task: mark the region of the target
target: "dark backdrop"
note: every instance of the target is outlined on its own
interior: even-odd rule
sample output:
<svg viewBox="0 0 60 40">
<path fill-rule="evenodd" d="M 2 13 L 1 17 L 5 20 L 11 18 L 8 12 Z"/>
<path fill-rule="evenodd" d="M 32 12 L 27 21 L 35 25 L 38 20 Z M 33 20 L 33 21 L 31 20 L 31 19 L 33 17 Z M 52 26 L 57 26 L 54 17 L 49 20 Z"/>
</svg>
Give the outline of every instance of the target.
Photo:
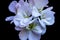
<svg viewBox="0 0 60 40">
<path fill-rule="evenodd" d="M 8 16 L 15 15 L 8 10 L 8 6 L 12 0 L 0 0 L 0 37 L 1 35 L 0 40 L 19 40 L 18 33 L 14 28 L 14 25 L 12 24 L 9 23 L 11 22 L 5 22 L 5 18 Z M 51 26 L 47 26 L 47 30 L 45 34 L 43 35 L 42 36 L 41 40 L 59 40 L 59 36 L 60 28 L 59 29 L 60 26 L 58 26 L 59 24 L 59 20 L 60 16 L 59 18 L 60 12 L 59 14 L 60 9 L 60 5 L 59 7 L 60 3 L 59 5 L 60 1 L 56 0 L 49 0 L 49 5 L 54 7 L 53 11 L 55 11 L 56 12 L 55 17 L 55 24 Z"/>
</svg>

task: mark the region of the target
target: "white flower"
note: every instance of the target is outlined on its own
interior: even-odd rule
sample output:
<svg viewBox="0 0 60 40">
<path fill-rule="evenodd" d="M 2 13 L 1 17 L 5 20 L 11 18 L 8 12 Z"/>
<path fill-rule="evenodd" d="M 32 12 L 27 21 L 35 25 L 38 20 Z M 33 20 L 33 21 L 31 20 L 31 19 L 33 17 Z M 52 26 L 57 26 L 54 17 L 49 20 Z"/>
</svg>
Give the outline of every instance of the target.
<svg viewBox="0 0 60 40">
<path fill-rule="evenodd" d="M 52 8 L 54 7 L 50 7 L 46 9 L 41 12 L 41 21 L 38 17 L 39 22 L 44 24 L 41 25 L 45 24 L 48 25 L 53 25 L 55 21 L 54 14 L 56 13 L 50 10 L 54 9 Z"/>
<path fill-rule="evenodd" d="M 42 35 L 46 32 L 46 28 L 43 28 L 37 21 L 33 22 L 36 23 L 34 27 L 31 29 L 30 28 L 31 26 L 27 28 L 25 28 L 15 27 L 15 30 L 20 31 L 21 31 L 19 34 L 19 38 L 22 40 L 28 40 L 26 39 L 33 40 L 40 40 L 41 36 Z"/>
<path fill-rule="evenodd" d="M 27 2 L 24 2 L 21 0 L 21 2 L 19 1 L 19 3 L 16 4 L 16 1 L 14 1 L 9 5 L 9 9 L 11 12 L 13 12 L 17 14 L 15 16 L 10 16 L 10 17 L 8 17 L 5 19 L 6 21 L 11 21 L 12 24 L 14 22 L 15 26 L 19 26 L 19 27 L 25 27 L 27 26 L 36 20 L 36 19 L 34 19 L 32 20 L 33 17 L 32 16 L 31 17 L 29 17 L 30 15 L 28 15 L 28 13 L 31 13 L 27 11 L 30 11 L 30 8 L 28 8 L 29 6 Z M 15 7 L 15 8 L 11 9 L 12 7 Z M 23 4 L 20 3 L 22 2 Z M 16 9 L 16 12 L 15 9 Z M 13 5 L 15 5 L 13 6 Z M 14 4 L 15 3 L 15 4 Z M 27 6 L 26 5 L 27 5 Z M 26 8 L 27 8 L 27 9 Z"/>
<path fill-rule="evenodd" d="M 29 30 L 31 31 L 27 30 L 21 30 L 21 32 L 19 34 L 19 38 L 22 40 L 28 40 L 26 39 L 33 40 L 40 40 L 41 36 L 43 30 L 40 29 L 40 26 L 36 26 L 36 29 L 34 30 Z"/>
<path fill-rule="evenodd" d="M 9 11 L 13 12 L 15 15 L 16 16 L 11 16 L 6 18 L 5 21 L 12 21 L 10 22 L 15 24 L 15 30 L 20 31 L 19 35 L 19 39 L 24 40 L 28 40 L 26 39 L 31 40 L 40 40 L 41 36 L 41 35 L 45 34 L 46 30 L 46 25 L 50 25 L 54 24 L 55 20 L 54 16 L 55 12 L 52 11 L 53 7 L 49 7 L 49 8 L 43 10 L 43 8 L 47 6 L 48 2 L 48 0 L 24 0 L 26 1 L 22 0 L 19 0 L 19 2 L 15 1 L 12 1 L 9 6 L 9 8 L 8 6 Z"/>
</svg>

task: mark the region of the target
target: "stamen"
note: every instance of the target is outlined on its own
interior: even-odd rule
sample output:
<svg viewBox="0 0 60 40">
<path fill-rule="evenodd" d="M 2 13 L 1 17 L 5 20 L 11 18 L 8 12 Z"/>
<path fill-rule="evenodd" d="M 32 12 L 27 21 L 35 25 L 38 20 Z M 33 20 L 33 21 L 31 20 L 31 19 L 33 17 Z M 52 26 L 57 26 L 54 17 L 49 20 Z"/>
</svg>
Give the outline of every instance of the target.
<svg viewBox="0 0 60 40">
<path fill-rule="evenodd" d="M 39 13 L 43 10 L 43 6 L 41 9 L 38 9 Z"/>
<path fill-rule="evenodd" d="M 35 29 L 33 28 L 37 25 L 35 23 L 31 23 L 30 25 L 29 23 L 29 28 L 30 30 Z"/>
</svg>

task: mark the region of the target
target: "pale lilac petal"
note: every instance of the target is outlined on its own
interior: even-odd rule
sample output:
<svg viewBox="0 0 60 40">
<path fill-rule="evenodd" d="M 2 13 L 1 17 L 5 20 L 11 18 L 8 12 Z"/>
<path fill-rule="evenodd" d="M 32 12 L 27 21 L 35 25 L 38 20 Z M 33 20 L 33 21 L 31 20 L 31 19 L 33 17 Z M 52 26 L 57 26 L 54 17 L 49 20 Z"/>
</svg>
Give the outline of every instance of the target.
<svg viewBox="0 0 60 40">
<path fill-rule="evenodd" d="M 19 19 L 19 20 L 24 18 L 24 17 L 21 11 L 17 13 L 16 18 Z"/>
<path fill-rule="evenodd" d="M 32 8 L 30 6 L 27 2 L 25 2 L 23 8 L 25 9 L 23 9 L 26 13 L 29 17 L 30 16 L 32 12 Z"/>
<path fill-rule="evenodd" d="M 46 28 L 42 28 L 42 33 L 40 34 L 44 35 L 46 32 Z"/>
<path fill-rule="evenodd" d="M 24 13 L 23 15 L 24 12 L 21 8 L 20 6 L 17 11 L 17 15 L 16 13 L 17 18 L 22 19 L 24 18 Z"/>
<path fill-rule="evenodd" d="M 24 0 L 19 0 L 19 4 L 23 5 L 24 4 Z"/>
<path fill-rule="evenodd" d="M 54 24 L 55 20 L 54 22 L 55 19 L 54 16 L 55 12 L 51 11 L 52 9 L 52 7 L 51 7 L 47 9 L 42 12 L 45 16 L 45 19 L 42 20 L 42 22 L 43 20 L 46 25 L 50 25 Z"/>
<path fill-rule="evenodd" d="M 20 25 L 22 25 L 22 27 L 28 26 L 27 25 L 29 21 L 26 17 L 26 19 L 22 19 L 20 22 Z"/>
<path fill-rule="evenodd" d="M 26 11 L 26 13 L 29 17 L 31 14 L 32 9 L 31 8 L 27 2 L 23 2 L 23 4 L 21 4 L 21 8 L 25 13 Z M 20 1 L 20 3 L 21 3 L 21 2 Z"/>
<path fill-rule="evenodd" d="M 29 31 L 29 38 L 27 39 L 32 40 L 40 40 L 41 36 L 41 33 L 40 35 L 33 33 L 35 32 Z"/>
<path fill-rule="evenodd" d="M 29 25 L 30 21 L 31 23 L 32 17 L 28 18 L 21 19 L 20 24 L 21 27 L 27 27 L 25 26 Z"/>
<path fill-rule="evenodd" d="M 41 20 L 47 24 L 45 25 L 53 25 L 55 21 L 54 20 L 56 19 L 52 18 L 54 19 L 46 20 L 47 19 L 43 20 Z"/>
<path fill-rule="evenodd" d="M 17 20 L 13 20 L 13 21 L 15 25 L 15 26 L 19 26 L 19 22 L 21 21 Z"/>
<path fill-rule="evenodd" d="M 32 20 L 32 17 L 28 18 L 25 18 L 20 20 L 19 24 L 20 28 L 21 26 L 22 28 L 27 26 L 35 21 L 37 19 Z"/>
<path fill-rule="evenodd" d="M 41 26 L 45 28 L 46 27 L 45 23 L 41 20 L 39 19 L 41 18 L 38 18 L 39 22 L 41 25 Z"/>
<path fill-rule="evenodd" d="M 26 30 L 22 30 L 19 34 L 19 38 L 22 40 L 27 40 L 28 36 L 28 31 Z"/>
<path fill-rule="evenodd" d="M 15 30 L 20 31 L 23 29 L 19 27 L 15 27 Z"/>
<path fill-rule="evenodd" d="M 32 20 L 27 24 L 30 24 L 34 22 L 34 21 L 38 19 L 36 18 Z"/>
<path fill-rule="evenodd" d="M 28 3 L 29 1 L 30 6 L 34 6 L 34 0 L 28 0 Z"/>
<path fill-rule="evenodd" d="M 42 35 L 46 33 L 46 25 L 43 21 L 38 18 L 39 22 L 40 28 L 42 31 L 41 33 Z"/>
<path fill-rule="evenodd" d="M 46 6 L 48 4 L 48 0 L 34 0 L 35 6 L 39 9 Z"/>
<path fill-rule="evenodd" d="M 14 21 L 15 26 L 19 26 L 20 24 L 21 19 L 23 19 L 22 13 L 20 16 L 19 12 L 14 18 L 13 23 Z"/>
<path fill-rule="evenodd" d="M 16 1 L 12 1 L 9 6 L 8 8 L 9 10 L 10 11 L 14 13 L 16 13 L 16 7 L 15 9 L 17 2 Z"/>
<path fill-rule="evenodd" d="M 11 17 L 8 17 L 4 20 L 7 21 L 12 21 L 14 18 L 14 16 L 9 16 Z"/>
<path fill-rule="evenodd" d="M 41 34 L 42 32 L 41 26 L 36 26 L 32 31 L 37 34 Z"/>
<path fill-rule="evenodd" d="M 35 7 L 33 7 L 32 14 L 33 17 L 37 17 L 41 15 L 38 11 L 39 10 Z"/>
<path fill-rule="evenodd" d="M 21 4 L 21 8 L 25 13 L 26 11 L 26 13 L 29 17 L 31 14 L 32 9 L 31 9 L 30 5 L 26 2 L 25 2 L 22 0 L 19 1 L 19 3 Z"/>
<path fill-rule="evenodd" d="M 49 11 L 50 11 L 54 8 L 52 7 L 48 7 L 48 8 L 42 11 L 43 13 Z"/>
</svg>

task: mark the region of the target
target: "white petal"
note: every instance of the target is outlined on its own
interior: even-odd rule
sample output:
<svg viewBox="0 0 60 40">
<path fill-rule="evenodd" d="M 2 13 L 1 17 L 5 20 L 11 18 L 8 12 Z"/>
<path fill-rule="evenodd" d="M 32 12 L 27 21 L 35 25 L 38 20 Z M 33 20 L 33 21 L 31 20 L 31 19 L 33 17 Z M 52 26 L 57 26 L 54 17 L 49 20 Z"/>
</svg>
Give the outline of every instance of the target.
<svg viewBox="0 0 60 40">
<path fill-rule="evenodd" d="M 28 31 L 26 30 L 22 30 L 19 34 L 19 38 L 22 40 L 27 40 L 28 36 Z"/>
<path fill-rule="evenodd" d="M 14 18 L 14 16 L 9 16 L 11 17 L 8 17 L 4 20 L 7 21 L 12 21 Z"/>
<path fill-rule="evenodd" d="M 21 19 L 20 23 L 21 27 L 25 27 L 30 24 L 30 23 L 32 19 L 32 17 L 28 18 Z"/>
<path fill-rule="evenodd" d="M 34 0 L 35 6 L 39 9 L 46 6 L 48 4 L 48 0 Z"/>
<path fill-rule="evenodd" d="M 17 20 L 14 19 L 13 21 L 15 25 L 15 26 L 19 26 L 19 22 L 21 21 Z"/>
<path fill-rule="evenodd" d="M 41 25 L 41 26 L 45 28 L 46 26 L 44 22 L 38 18 L 39 22 Z"/>
<path fill-rule="evenodd" d="M 34 6 L 34 0 L 28 0 L 28 3 L 29 1 L 30 6 Z"/>
<path fill-rule="evenodd" d="M 54 7 L 50 7 L 46 9 L 41 12 L 44 13 L 52 10 L 53 8 Z"/>
<path fill-rule="evenodd" d="M 38 18 L 40 25 L 41 30 L 42 30 L 41 34 L 44 35 L 46 32 L 46 25 L 43 21 Z"/>
<path fill-rule="evenodd" d="M 23 10 L 22 10 L 20 6 L 17 11 L 17 15 L 15 15 L 21 19 L 24 18 L 24 14 L 25 15 Z"/>
<path fill-rule="evenodd" d="M 32 15 L 33 17 L 37 17 L 41 15 L 38 11 L 39 10 L 35 7 L 33 7 Z"/>
<path fill-rule="evenodd" d="M 23 19 L 23 17 L 20 17 L 23 15 L 17 14 L 14 18 L 13 23 L 14 21 L 15 26 L 19 26 L 20 24 L 21 19 Z"/>
<path fill-rule="evenodd" d="M 15 27 L 15 30 L 20 31 L 23 29 L 19 27 Z"/>
<path fill-rule="evenodd" d="M 26 13 L 29 17 L 31 14 L 32 8 L 30 6 L 27 2 L 25 2 L 23 8 L 25 12 L 26 10 Z"/>
<path fill-rule="evenodd" d="M 45 10 L 52 10 L 53 8 L 54 7 L 50 7 Z"/>
<path fill-rule="evenodd" d="M 42 30 L 40 26 L 36 26 L 32 31 L 37 34 L 41 34 L 42 32 Z"/>
<path fill-rule="evenodd" d="M 54 17 L 53 19 L 49 20 L 44 19 L 46 20 L 41 20 L 43 21 L 47 24 L 45 25 L 53 25 L 55 21 Z"/>
<path fill-rule="evenodd" d="M 30 31 L 29 34 L 29 40 L 40 40 L 41 36 L 41 35 L 36 34 Z"/>
<path fill-rule="evenodd" d="M 30 24 L 34 22 L 37 18 L 36 18 L 32 20 L 27 24 Z"/>
<path fill-rule="evenodd" d="M 9 10 L 10 11 L 14 13 L 16 13 L 16 8 L 15 7 L 17 3 L 16 1 L 12 1 L 9 6 L 8 8 Z"/>
<path fill-rule="evenodd" d="M 28 19 L 21 19 L 20 24 L 21 27 L 26 27 L 28 22 L 29 22 Z"/>
<path fill-rule="evenodd" d="M 44 35 L 46 32 L 46 27 L 41 26 L 43 27 L 40 29 L 42 29 L 42 33 L 40 34 Z"/>
<path fill-rule="evenodd" d="M 19 0 L 19 4 L 23 5 L 24 4 L 24 0 Z"/>
<path fill-rule="evenodd" d="M 53 8 L 54 7 L 50 7 L 46 9 L 41 12 L 45 15 L 45 19 L 41 20 L 47 25 L 51 25 L 54 24 L 55 20 L 54 16 L 55 12 L 51 11 Z"/>
</svg>

